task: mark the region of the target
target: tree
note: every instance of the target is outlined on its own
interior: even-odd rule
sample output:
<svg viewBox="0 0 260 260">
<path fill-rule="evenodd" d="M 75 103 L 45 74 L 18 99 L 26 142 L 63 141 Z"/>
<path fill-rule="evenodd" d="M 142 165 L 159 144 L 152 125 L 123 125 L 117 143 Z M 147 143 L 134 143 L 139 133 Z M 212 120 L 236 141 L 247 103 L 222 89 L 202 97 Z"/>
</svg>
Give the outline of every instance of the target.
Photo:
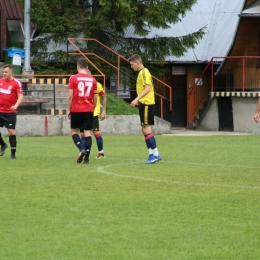
<svg viewBox="0 0 260 260">
<path fill-rule="evenodd" d="M 204 33 L 202 28 L 198 31 L 191 34 L 180 37 L 176 37 L 174 34 L 167 37 L 161 37 L 155 36 L 151 38 L 146 37 L 153 26 L 162 30 L 179 21 L 184 16 L 186 11 L 191 9 L 196 0 L 93 0 L 32 0 L 31 9 L 31 21 L 36 25 L 37 31 L 37 35 L 46 35 L 33 42 L 32 53 L 35 48 L 44 50 L 51 39 L 56 43 L 66 42 L 66 37 L 76 37 L 80 34 L 86 37 L 95 38 L 106 45 L 116 50 L 126 57 L 134 53 L 141 53 L 146 60 L 155 61 L 164 61 L 165 57 L 169 55 L 173 55 L 177 57 L 181 56 L 186 52 L 188 48 L 193 48 L 202 37 Z M 97 46 L 87 45 L 95 51 L 102 52 Z M 134 32 L 130 35 L 125 35 L 130 29 Z M 22 4 L 24 0 L 17 0 Z M 106 55 L 106 53 L 101 54 Z"/>
</svg>

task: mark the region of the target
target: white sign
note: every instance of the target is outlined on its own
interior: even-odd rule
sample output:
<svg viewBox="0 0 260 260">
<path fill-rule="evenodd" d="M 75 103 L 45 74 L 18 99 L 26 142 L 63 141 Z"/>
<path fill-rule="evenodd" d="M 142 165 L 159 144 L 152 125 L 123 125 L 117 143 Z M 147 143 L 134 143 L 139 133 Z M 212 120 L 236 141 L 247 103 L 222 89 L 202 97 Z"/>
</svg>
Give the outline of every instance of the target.
<svg viewBox="0 0 260 260">
<path fill-rule="evenodd" d="M 173 66 L 172 69 L 172 75 L 186 75 L 186 67 L 184 66 Z"/>
<path fill-rule="evenodd" d="M 199 78 L 195 78 L 195 85 L 197 83 L 197 85 L 203 85 L 203 79 L 202 78 L 199 79 Z M 199 80 L 199 81 L 198 80 Z M 197 81 L 198 81 L 198 82 Z"/>
<path fill-rule="evenodd" d="M 22 66 L 21 65 L 21 55 L 19 54 L 14 54 L 13 58 L 13 62 L 12 65 Z"/>
</svg>

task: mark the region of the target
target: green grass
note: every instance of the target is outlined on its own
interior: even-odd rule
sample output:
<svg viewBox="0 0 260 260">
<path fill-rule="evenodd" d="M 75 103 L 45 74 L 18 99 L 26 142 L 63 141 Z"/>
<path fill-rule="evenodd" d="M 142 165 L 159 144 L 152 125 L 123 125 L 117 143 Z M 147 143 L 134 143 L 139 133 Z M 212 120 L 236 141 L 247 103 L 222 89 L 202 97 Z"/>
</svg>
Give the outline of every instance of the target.
<svg viewBox="0 0 260 260">
<path fill-rule="evenodd" d="M 17 161 L 11 160 L 8 147 L 6 154 L 0 158 L 0 242 L 0 259 L 24 260 L 65 259 L 191 259 L 259 259 L 260 251 L 260 216 L 259 135 L 237 136 L 198 136 L 194 137 L 168 136 L 156 136 L 157 144 L 163 160 L 153 165 L 145 165 L 144 162 L 148 155 L 142 134 L 134 136 L 103 135 L 106 159 L 94 160 L 97 150 L 94 140 L 89 165 L 77 164 L 76 159 L 78 152 L 70 137 L 61 136 L 55 137 L 18 137 Z"/>
<path fill-rule="evenodd" d="M 133 108 L 129 106 L 131 105 L 115 95 L 107 92 L 106 94 L 107 100 L 107 114 L 110 115 L 131 115 L 138 114 L 138 108 Z"/>
</svg>

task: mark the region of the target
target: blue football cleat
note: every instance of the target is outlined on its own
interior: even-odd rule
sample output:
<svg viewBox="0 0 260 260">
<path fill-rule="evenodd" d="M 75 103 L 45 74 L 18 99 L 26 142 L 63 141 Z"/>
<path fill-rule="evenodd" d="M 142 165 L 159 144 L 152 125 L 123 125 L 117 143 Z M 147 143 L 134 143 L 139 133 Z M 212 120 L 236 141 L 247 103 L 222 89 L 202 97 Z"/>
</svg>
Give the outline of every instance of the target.
<svg viewBox="0 0 260 260">
<path fill-rule="evenodd" d="M 162 158 L 160 155 L 156 156 L 152 154 L 151 153 L 145 163 L 146 164 L 152 164 L 160 161 Z"/>
<path fill-rule="evenodd" d="M 162 157 L 159 155 L 154 157 L 156 158 L 156 162 L 160 161 L 161 159 L 162 161 Z"/>
<path fill-rule="evenodd" d="M 146 164 L 152 164 L 156 162 L 157 161 L 158 161 L 157 157 L 152 154 L 151 153 L 145 163 Z"/>
</svg>

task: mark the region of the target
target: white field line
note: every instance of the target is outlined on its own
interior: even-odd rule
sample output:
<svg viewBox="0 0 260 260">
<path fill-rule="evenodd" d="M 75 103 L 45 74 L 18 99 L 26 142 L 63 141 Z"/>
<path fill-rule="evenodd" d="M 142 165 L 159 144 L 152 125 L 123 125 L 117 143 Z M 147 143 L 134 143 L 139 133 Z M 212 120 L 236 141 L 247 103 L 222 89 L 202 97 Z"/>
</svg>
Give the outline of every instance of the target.
<svg viewBox="0 0 260 260">
<path fill-rule="evenodd" d="M 258 186 L 235 185 L 225 185 L 213 183 L 194 183 L 177 181 L 165 180 L 156 179 L 137 176 L 131 176 L 122 174 L 118 174 L 111 171 L 107 170 L 107 168 L 114 167 L 118 167 L 124 165 L 129 165 L 137 163 L 138 162 L 130 162 L 132 163 L 111 164 L 105 166 L 97 167 L 97 171 L 100 173 L 119 177 L 124 178 L 128 178 L 137 179 L 145 181 L 149 181 L 167 183 L 177 184 L 182 185 L 195 186 L 220 187 L 229 188 L 250 189 L 260 189 L 260 187 Z M 211 164 L 190 163 L 184 162 L 177 162 L 172 161 L 166 163 L 180 164 L 184 164 L 208 166 L 225 167 L 249 168 L 252 168 L 259 169 L 259 167 L 243 166 L 231 165 Z"/>
<path fill-rule="evenodd" d="M 216 167 L 233 168 L 239 168 L 256 169 L 260 169 L 260 167 L 251 166 L 245 165 L 235 165 L 229 164 L 231 165 L 219 164 L 202 163 L 187 162 L 177 161 L 170 161 L 166 163 L 179 164 L 192 165 L 209 166 Z"/>
</svg>

